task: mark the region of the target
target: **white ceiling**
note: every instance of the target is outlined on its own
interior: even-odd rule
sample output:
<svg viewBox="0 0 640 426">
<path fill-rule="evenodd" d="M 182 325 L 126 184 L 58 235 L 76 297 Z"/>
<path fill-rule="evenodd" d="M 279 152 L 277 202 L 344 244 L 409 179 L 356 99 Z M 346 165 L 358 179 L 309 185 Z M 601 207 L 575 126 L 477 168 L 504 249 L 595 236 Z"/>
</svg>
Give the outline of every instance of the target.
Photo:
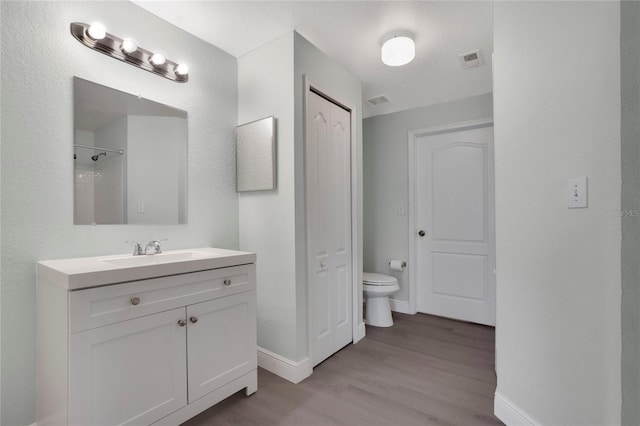
<svg viewBox="0 0 640 426">
<path fill-rule="evenodd" d="M 394 112 L 459 99 L 492 91 L 491 59 L 492 45 L 492 1 L 471 1 L 370 1 L 366 0 L 354 1 L 155 1 L 133 0 L 139 6 L 236 57 L 241 56 L 283 35 L 295 30 L 363 82 L 363 99 L 383 94 L 390 99 L 389 103 L 373 107 L 363 101 L 363 117 Z M 395 30 L 407 30 L 415 33 L 416 59 L 404 67 L 387 67 L 380 60 L 380 41 L 384 35 Z M 457 55 L 480 48 L 485 58 L 485 66 L 464 70 Z"/>
</svg>

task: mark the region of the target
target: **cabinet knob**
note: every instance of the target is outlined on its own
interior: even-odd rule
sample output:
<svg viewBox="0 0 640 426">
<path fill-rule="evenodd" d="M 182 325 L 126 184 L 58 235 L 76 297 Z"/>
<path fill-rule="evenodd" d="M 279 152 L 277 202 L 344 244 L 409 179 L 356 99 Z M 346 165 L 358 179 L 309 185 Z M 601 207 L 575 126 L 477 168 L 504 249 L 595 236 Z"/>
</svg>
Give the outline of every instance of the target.
<svg viewBox="0 0 640 426">
<path fill-rule="evenodd" d="M 138 297 L 134 297 L 130 299 L 131 304 L 134 305 L 138 305 L 140 302 L 140 298 Z"/>
<path fill-rule="evenodd" d="M 193 316 L 191 317 L 190 318 L 190 322 L 194 324 L 198 322 L 198 317 L 194 316 Z"/>
<path fill-rule="evenodd" d="M 223 282 L 225 286 L 227 286 L 231 285 L 231 280 L 229 279 L 225 279 Z"/>
<path fill-rule="evenodd" d="M 186 325 L 186 321 L 182 319 L 181 318 L 178 322 L 178 324 L 180 327 L 184 327 Z"/>
<path fill-rule="evenodd" d="M 424 237 L 426 234 L 427 233 L 423 230 L 420 230 L 418 233 L 418 234 L 420 237 Z"/>
</svg>

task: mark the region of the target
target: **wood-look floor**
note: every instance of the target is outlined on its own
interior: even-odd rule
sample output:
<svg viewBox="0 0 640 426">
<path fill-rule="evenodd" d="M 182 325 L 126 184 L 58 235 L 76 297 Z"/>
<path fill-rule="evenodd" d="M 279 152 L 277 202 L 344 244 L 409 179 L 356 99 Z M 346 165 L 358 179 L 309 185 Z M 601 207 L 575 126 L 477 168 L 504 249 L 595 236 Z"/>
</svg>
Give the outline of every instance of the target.
<svg viewBox="0 0 640 426">
<path fill-rule="evenodd" d="M 183 424 L 190 426 L 217 425 L 300 425 L 317 426 L 340 425 L 393 426 L 430 425 L 502 425 L 493 415 L 493 396 L 496 384 L 494 369 L 494 328 L 421 314 L 407 315 L 394 313 L 395 325 L 389 328 L 367 327 L 365 339 L 354 345 L 349 345 L 316 367 L 312 376 L 296 385 L 259 368 L 258 381 L 258 392 L 248 397 L 241 391 Z"/>
</svg>

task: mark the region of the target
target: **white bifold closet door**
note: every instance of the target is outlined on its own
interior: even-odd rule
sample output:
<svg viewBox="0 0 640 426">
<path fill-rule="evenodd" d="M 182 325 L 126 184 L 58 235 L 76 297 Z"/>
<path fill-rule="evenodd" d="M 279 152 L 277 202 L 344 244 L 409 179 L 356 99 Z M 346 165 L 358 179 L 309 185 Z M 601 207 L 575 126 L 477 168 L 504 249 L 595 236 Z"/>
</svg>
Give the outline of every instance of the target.
<svg viewBox="0 0 640 426">
<path fill-rule="evenodd" d="M 312 307 L 312 361 L 315 366 L 352 341 L 352 293 L 351 214 L 351 123 L 350 112 L 310 90 L 307 94 L 306 113 L 306 183 L 308 262 Z"/>
</svg>

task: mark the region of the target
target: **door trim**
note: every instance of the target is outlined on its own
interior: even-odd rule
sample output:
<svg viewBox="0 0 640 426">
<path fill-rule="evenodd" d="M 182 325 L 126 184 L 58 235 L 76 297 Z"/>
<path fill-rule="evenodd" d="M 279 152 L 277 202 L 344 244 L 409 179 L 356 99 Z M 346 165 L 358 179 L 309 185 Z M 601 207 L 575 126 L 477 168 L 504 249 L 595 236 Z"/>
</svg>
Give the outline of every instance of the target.
<svg viewBox="0 0 640 426">
<path fill-rule="evenodd" d="M 356 106 L 344 101 L 341 96 L 337 96 L 311 79 L 308 74 L 303 74 L 303 109 L 302 113 L 304 126 L 303 131 L 304 138 L 305 190 L 306 192 L 306 164 L 307 160 L 306 153 L 306 115 L 308 100 L 307 94 L 311 91 L 344 109 L 350 111 L 351 131 L 351 242 L 351 259 L 352 281 L 352 342 L 356 343 L 365 337 L 364 318 L 358 318 L 359 308 L 363 303 L 363 297 L 360 284 L 362 280 L 359 264 L 360 253 L 358 241 L 359 237 L 358 202 L 359 198 L 357 168 L 357 125 L 356 121 L 357 111 Z M 314 324 L 312 310 L 314 303 L 308 257 L 308 231 L 305 235 L 305 259 L 307 286 L 307 316 L 308 358 L 313 359 L 314 348 L 313 339 L 313 329 Z M 307 203 L 305 195 L 305 224 L 307 219 Z"/>
<path fill-rule="evenodd" d="M 409 238 L 409 260 L 408 264 L 409 284 L 409 314 L 417 314 L 417 294 L 416 271 L 417 253 L 415 236 L 417 232 L 416 222 L 417 212 L 416 176 L 417 168 L 416 149 L 417 139 L 421 137 L 493 126 L 493 117 L 486 117 L 479 119 L 454 123 L 411 130 L 408 133 L 408 170 L 409 192 L 409 200 L 408 204 L 409 222 L 408 232 Z"/>
</svg>

